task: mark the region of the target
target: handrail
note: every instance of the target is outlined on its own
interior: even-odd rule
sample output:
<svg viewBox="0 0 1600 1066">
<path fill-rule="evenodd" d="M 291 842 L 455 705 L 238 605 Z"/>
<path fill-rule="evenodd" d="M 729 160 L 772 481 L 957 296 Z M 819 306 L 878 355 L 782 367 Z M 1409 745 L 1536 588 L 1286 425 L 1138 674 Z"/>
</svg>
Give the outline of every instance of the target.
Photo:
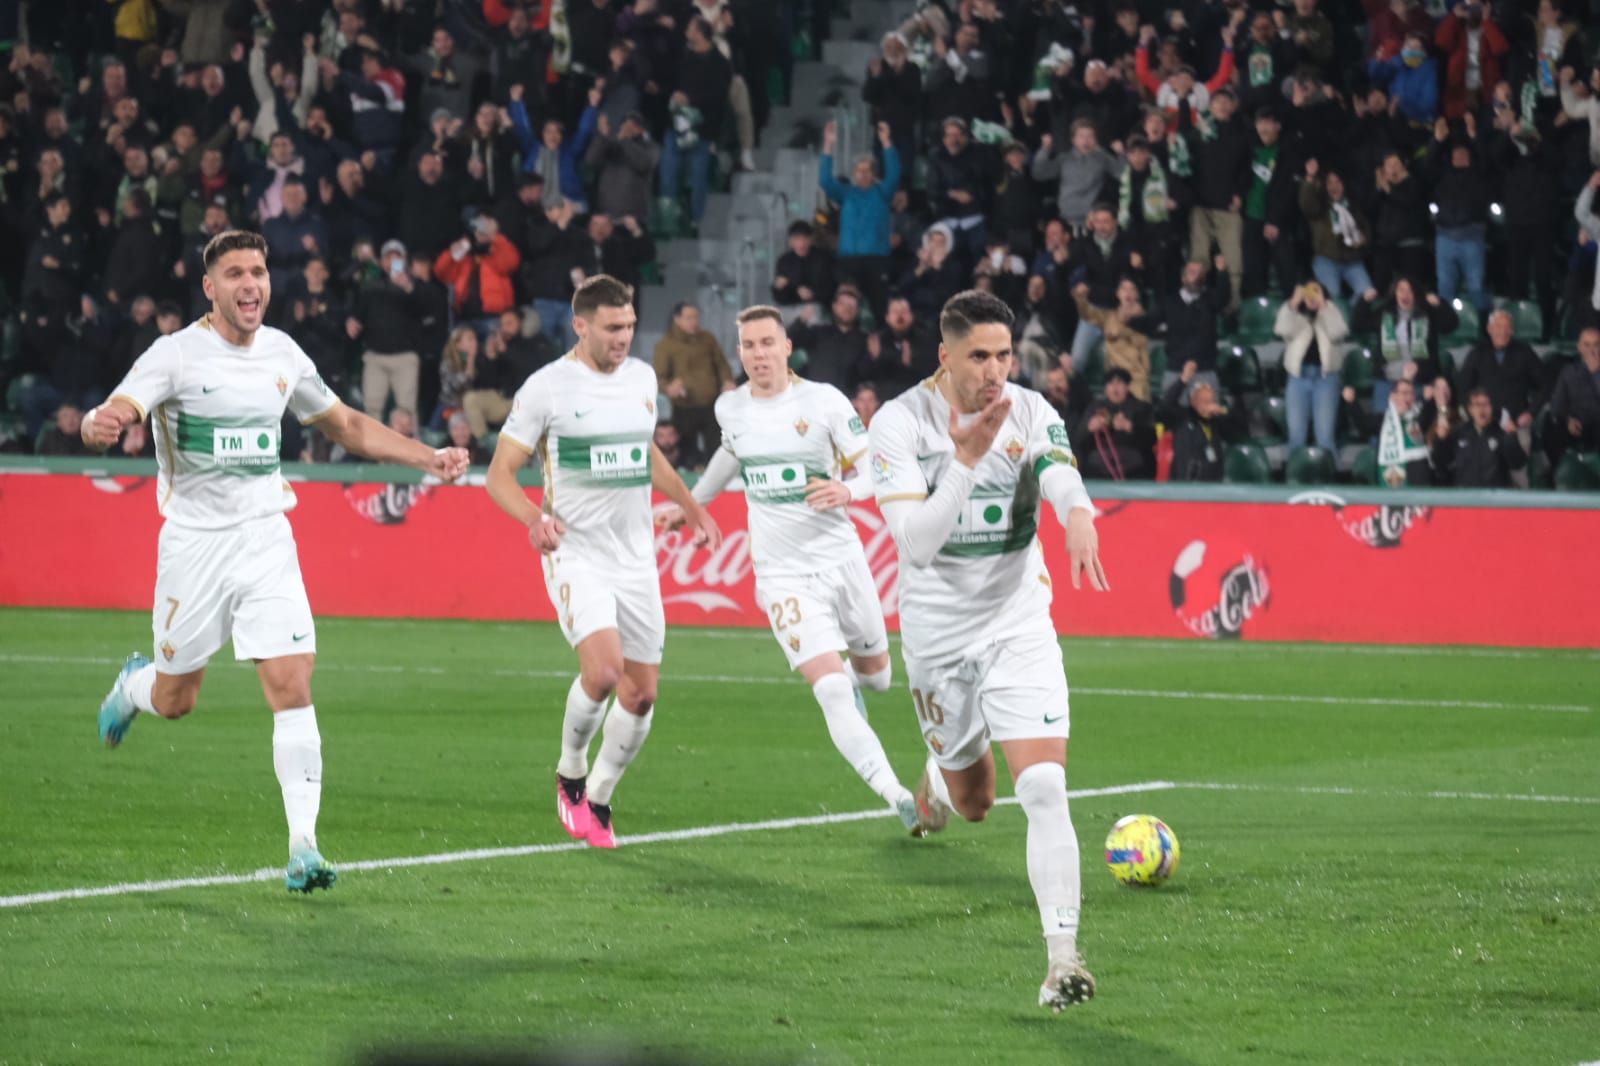
<svg viewBox="0 0 1600 1066">
<path fill-rule="evenodd" d="M 1185 482 L 1177 483 L 1094 481 L 1087 483 L 1092 497 L 1098 502 L 1190 502 L 1256 504 L 1287 503 L 1360 506 L 1386 505 L 1397 506 L 1572 510 L 1600 510 L 1600 494 L 1506 489 L 1388 488 L 1350 485 L 1310 486 L 1272 486 Z M 155 460 L 105 457 L 55 457 L 0 455 L 0 475 L 73 475 L 91 477 L 155 477 L 157 470 Z M 412 468 L 379 464 L 318 464 L 284 463 L 282 470 L 287 481 L 306 482 L 418 484 L 430 479 Z M 532 466 L 523 469 L 518 478 L 525 487 L 541 485 L 538 468 Z M 466 484 L 481 485 L 487 468 L 475 467 L 468 473 Z"/>
</svg>

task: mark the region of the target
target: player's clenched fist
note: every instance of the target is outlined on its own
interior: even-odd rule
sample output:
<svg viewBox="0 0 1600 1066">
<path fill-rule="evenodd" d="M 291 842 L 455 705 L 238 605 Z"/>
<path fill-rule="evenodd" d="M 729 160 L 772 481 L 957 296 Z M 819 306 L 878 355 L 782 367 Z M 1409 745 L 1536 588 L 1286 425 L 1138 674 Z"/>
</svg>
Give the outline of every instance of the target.
<svg viewBox="0 0 1600 1066">
<path fill-rule="evenodd" d="M 81 437 L 88 446 L 96 450 L 105 450 L 117 442 L 126 426 L 134 420 L 136 414 L 118 405 L 104 405 L 92 409 L 82 420 Z"/>
<path fill-rule="evenodd" d="M 529 527 L 529 539 L 534 548 L 540 552 L 547 554 L 558 550 L 566 530 L 564 523 L 558 518 L 541 512 Z"/>
<path fill-rule="evenodd" d="M 470 464 L 469 454 L 466 449 L 455 447 L 436 449 L 426 472 L 446 482 L 452 482 L 460 478 L 467 470 Z"/>
</svg>

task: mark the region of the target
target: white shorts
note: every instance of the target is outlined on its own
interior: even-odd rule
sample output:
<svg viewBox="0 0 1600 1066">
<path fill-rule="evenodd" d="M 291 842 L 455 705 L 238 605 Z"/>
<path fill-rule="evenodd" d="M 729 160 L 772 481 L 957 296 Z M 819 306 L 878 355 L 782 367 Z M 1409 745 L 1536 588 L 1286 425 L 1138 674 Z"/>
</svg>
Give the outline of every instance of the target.
<svg viewBox="0 0 1600 1066">
<path fill-rule="evenodd" d="M 563 632 L 572 648 L 595 633 L 611 628 L 619 631 L 624 660 L 649 665 L 661 663 L 666 629 L 658 572 L 653 567 L 625 569 L 615 564 L 595 563 L 560 552 L 542 557 L 547 591 Z"/>
<path fill-rule="evenodd" d="M 236 660 L 265 659 L 316 652 L 316 639 L 312 615 L 299 567 L 294 537 L 287 517 L 279 514 L 256 519 L 226 530 L 199 530 L 166 522 L 160 532 L 157 576 L 152 616 L 155 651 L 153 662 L 162 674 L 185 674 L 200 669 L 231 637 Z"/>
<path fill-rule="evenodd" d="M 1060 645 L 1052 631 L 990 645 L 967 659 L 931 664 L 918 662 L 907 649 L 903 655 L 923 738 L 938 765 L 946 769 L 961 770 L 978 762 L 993 742 L 1024 739 L 1067 738 L 1070 733 L 1069 694 Z"/>
<path fill-rule="evenodd" d="M 860 658 L 884 654 L 888 649 L 887 629 L 875 580 L 863 556 L 857 552 L 856 557 L 842 565 L 815 574 L 757 577 L 755 595 L 792 669 L 821 654 L 841 651 Z"/>
</svg>

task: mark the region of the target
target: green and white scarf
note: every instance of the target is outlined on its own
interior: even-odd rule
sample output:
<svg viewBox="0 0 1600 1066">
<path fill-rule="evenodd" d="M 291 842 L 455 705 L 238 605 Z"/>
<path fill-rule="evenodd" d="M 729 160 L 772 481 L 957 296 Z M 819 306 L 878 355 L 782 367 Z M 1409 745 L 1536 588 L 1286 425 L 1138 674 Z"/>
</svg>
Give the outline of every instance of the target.
<svg viewBox="0 0 1600 1066">
<path fill-rule="evenodd" d="M 700 130 L 703 120 L 703 114 L 699 109 L 687 104 L 680 105 L 675 104 L 670 107 L 670 120 L 672 129 L 676 135 L 676 143 L 681 148 L 688 148 L 694 146 L 700 138 Z"/>
<path fill-rule="evenodd" d="M 1399 332 L 1399 315 L 1386 313 L 1381 320 L 1380 335 L 1381 352 L 1386 362 L 1391 363 L 1402 361 L 1408 358 L 1414 361 L 1420 358 L 1426 358 L 1430 332 L 1430 324 L 1427 316 L 1414 314 L 1410 317 L 1407 332 L 1409 339 L 1409 357 L 1401 343 Z"/>
<path fill-rule="evenodd" d="M 549 31 L 552 41 L 550 66 L 558 74 L 565 74 L 570 68 L 572 60 L 572 45 L 565 0 L 553 0 L 549 23 Z"/>
<path fill-rule="evenodd" d="M 1192 163 L 1187 139 L 1179 135 L 1170 137 L 1168 141 L 1171 170 L 1174 176 L 1185 178 L 1192 177 L 1193 173 Z"/>
<path fill-rule="evenodd" d="M 1520 110 L 1522 123 L 1526 126 L 1532 127 L 1535 123 L 1535 114 L 1538 104 L 1539 90 L 1536 78 L 1528 78 L 1523 84 L 1520 96 Z"/>
<path fill-rule="evenodd" d="M 1423 441 L 1415 410 L 1409 410 L 1402 416 L 1391 404 L 1386 409 L 1380 433 L 1378 459 L 1386 483 L 1397 487 L 1405 483 L 1405 464 L 1424 459 L 1428 456 L 1428 449 Z"/>
<path fill-rule="evenodd" d="M 1152 155 L 1141 197 L 1142 215 L 1143 220 L 1150 223 L 1161 223 L 1168 220 L 1169 214 L 1167 207 L 1168 191 L 1166 176 L 1159 160 Z M 1124 169 L 1119 182 L 1118 220 L 1120 227 L 1127 228 L 1131 225 L 1132 189 L 1134 169 L 1130 165 Z"/>
<path fill-rule="evenodd" d="M 1248 81 L 1251 88 L 1260 88 L 1273 83 L 1275 75 L 1272 51 L 1268 46 L 1252 45 L 1246 60 L 1246 67 L 1248 74 Z"/>
</svg>

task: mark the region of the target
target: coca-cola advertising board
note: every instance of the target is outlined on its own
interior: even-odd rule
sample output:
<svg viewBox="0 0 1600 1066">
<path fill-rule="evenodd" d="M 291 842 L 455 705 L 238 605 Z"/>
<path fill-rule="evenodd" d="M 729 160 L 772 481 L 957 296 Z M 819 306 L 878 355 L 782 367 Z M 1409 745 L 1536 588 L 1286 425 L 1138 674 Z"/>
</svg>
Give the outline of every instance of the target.
<svg viewBox="0 0 1600 1066">
<path fill-rule="evenodd" d="M 1309 494 L 1295 502 L 1112 501 L 1103 503 L 1097 525 L 1111 592 L 1072 589 L 1063 533 L 1046 507 L 1039 534 L 1054 579 L 1056 627 L 1068 635 L 1590 647 L 1600 644 L 1600 510 L 1346 505 L 1337 495 Z M 291 516 L 312 606 L 321 615 L 546 620 L 554 619 L 527 537 L 475 486 L 355 485 L 321 482 L 296 485 L 299 502 Z M 0 604 L 148 610 L 153 592 L 158 526 L 153 479 L 0 473 Z M 727 536 L 715 554 L 695 550 L 679 532 L 658 536 L 657 552 L 668 619 L 673 625 L 765 626 L 767 613 L 756 603 L 743 496 L 728 492 L 711 509 Z M 874 505 L 852 508 L 889 622 L 894 626 L 898 573 L 894 543 Z"/>
</svg>

